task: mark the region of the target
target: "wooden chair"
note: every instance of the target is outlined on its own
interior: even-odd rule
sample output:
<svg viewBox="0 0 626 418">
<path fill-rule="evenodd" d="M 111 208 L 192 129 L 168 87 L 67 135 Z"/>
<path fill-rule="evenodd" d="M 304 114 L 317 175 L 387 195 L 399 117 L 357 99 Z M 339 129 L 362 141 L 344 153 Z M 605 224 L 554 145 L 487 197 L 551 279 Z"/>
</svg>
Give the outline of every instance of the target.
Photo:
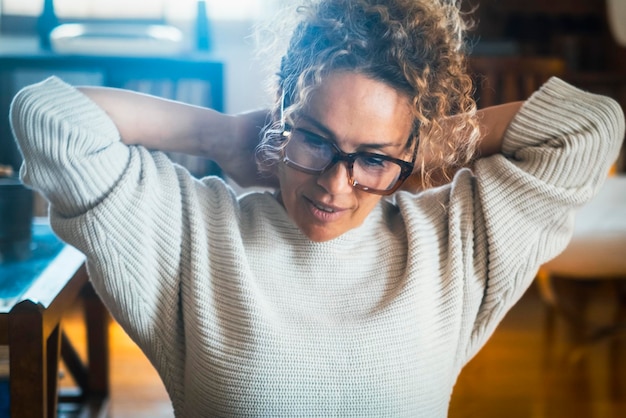
<svg viewBox="0 0 626 418">
<path fill-rule="evenodd" d="M 565 319 L 574 345 L 570 355 L 570 360 L 579 360 L 586 349 L 601 341 L 616 337 L 626 330 L 626 175 L 614 175 L 609 177 L 597 196 L 580 210 L 577 216 L 573 237 L 569 245 L 559 256 L 542 266 L 537 277 L 537 282 L 540 294 L 548 309 L 546 319 L 546 339 L 549 344 L 553 343 L 557 316 Z M 595 300 L 603 312 L 595 314 L 591 303 Z"/>
<path fill-rule="evenodd" d="M 526 99 L 552 76 L 563 76 L 566 70 L 566 64 L 562 59 L 553 57 L 533 56 L 470 56 L 468 63 L 468 70 L 474 81 L 476 92 L 476 99 L 480 108 Z"/>
</svg>

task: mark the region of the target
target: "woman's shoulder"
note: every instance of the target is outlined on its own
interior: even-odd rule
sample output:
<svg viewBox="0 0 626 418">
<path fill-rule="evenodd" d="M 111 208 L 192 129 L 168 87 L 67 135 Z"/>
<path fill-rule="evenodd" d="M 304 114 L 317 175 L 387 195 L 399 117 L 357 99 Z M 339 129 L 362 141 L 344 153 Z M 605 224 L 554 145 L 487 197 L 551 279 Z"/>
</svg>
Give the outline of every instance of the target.
<svg viewBox="0 0 626 418">
<path fill-rule="evenodd" d="M 208 199 L 218 205 L 223 206 L 228 206 L 239 213 L 239 217 L 281 217 L 286 216 L 286 212 L 278 200 L 277 192 L 272 189 L 256 188 L 246 189 L 242 189 L 237 186 L 232 184 L 230 180 L 217 176 L 209 176 L 199 179 L 191 179 L 196 185 L 196 193 L 200 194 L 200 199 L 204 200 Z"/>
</svg>

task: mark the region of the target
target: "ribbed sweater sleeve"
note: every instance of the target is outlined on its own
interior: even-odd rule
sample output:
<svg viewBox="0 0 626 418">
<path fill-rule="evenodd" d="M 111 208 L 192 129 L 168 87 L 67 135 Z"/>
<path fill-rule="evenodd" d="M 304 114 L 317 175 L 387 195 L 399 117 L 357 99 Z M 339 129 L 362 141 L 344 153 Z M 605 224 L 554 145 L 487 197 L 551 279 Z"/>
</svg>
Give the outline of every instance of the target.
<svg viewBox="0 0 626 418">
<path fill-rule="evenodd" d="M 618 154 L 624 135 L 624 117 L 620 106 L 612 99 L 582 91 L 554 77 L 529 99 L 515 117 L 505 135 L 502 154 L 478 161 L 475 168 L 477 197 L 476 202 L 477 213 L 475 233 L 477 247 L 485 243 L 484 258 L 487 279 L 483 301 L 478 312 L 468 353 L 469 358 L 479 349 L 513 303 L 518 300 L 531 282 L 539 266 L 563 250 L 571 238 L 575 210 L 592 198 L 601 186 Z"/>
<path fill-rule="evenodd" d="M 142 147 L 127 147 L 120 139 L 117 129 L 106 113 L 79 91 L 55 77 L 20 90 L 13 102 L 10 115 L 14 134 L 24 158 L 21 175 L 24 182 L 39 191 L 49 200 L 51 225 L 59 237 L 76 247 L 86 255 L 89 274 L 96 290 L 114 317 L 141 347 L 160 372 L 172 396 L 172 390 L 182 390 L 183 334 L 179 312 L 180 294 L 180 270 L 183 221 L 181 199 L 182 189 L 193 189 L 193 181 L 182 168 L 175 166 L 162 153 L 151 153 Z"/>
</svg>

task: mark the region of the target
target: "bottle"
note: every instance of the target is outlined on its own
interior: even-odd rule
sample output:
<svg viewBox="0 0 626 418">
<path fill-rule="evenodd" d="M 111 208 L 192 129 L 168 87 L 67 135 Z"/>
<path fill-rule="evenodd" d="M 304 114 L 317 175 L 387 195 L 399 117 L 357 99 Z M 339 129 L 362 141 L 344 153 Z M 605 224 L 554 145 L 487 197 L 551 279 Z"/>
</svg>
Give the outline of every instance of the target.
<svg viewBox="0 0 626 418">
<path fill-rule="evenodd" d="M 32 236 L 33 204 L 34 194 L 32 190 L 26 187 L 12 171 L 12 167 L 0 165 L 0 264 L 27 259 L 31 253 L 30 247 Z"/>
<path fill-rule="evenodd" d="M 212 47 L 211 37 L 210 30 L 210 24 L 207 13 L 207 6 L 205 0 L 198 0 L 197 4 L 196 17 L 195 31 L 196 37 L 196 49 L 199 51 L 210 51 Z"/>
<path fill-rule="evenodd" d="M 40 41 L 40 46 L 44 49 L 48 50 L 51 49 L 50 37 L 50 33 L 55 27 L 59 25 L 59 21 L 55 11 L 54 0 L 45 0 L 42 12 L 39 17 L 37 23 L 37 30 Z"/>
</svg>

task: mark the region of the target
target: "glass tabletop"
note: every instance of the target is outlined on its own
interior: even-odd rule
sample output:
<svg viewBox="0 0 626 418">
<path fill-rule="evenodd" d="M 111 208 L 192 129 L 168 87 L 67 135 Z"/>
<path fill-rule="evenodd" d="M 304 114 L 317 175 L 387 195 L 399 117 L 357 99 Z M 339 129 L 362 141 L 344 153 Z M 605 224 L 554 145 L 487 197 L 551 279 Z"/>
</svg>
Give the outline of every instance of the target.
<svg viewBox="0 0 626 418">
<path fill-rule="evenodd" d="M 0 303 L 8 300 L 12 300 L 23 294 L 35 280 L 64 248 L 65 244 L 55 236 L 48 224 L 44 222 L 34 222 L 32 231 L 31 252 L 30 256 L 26 260 L 5 262 L 0 265 Z"/>
</svg>

